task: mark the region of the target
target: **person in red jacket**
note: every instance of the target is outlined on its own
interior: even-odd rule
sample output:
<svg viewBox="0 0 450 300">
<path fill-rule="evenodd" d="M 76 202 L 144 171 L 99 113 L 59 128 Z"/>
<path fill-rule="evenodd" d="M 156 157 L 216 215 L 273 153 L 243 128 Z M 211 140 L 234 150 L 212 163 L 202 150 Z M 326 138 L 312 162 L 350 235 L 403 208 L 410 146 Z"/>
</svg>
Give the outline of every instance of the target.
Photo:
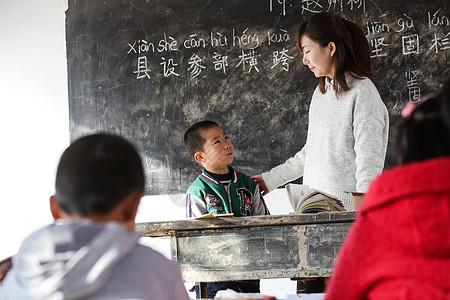
<svg viewBox="0 0 450 300">
<path fill-rule="evenodd" d="M 338 256 L 334 270 L 327 284 L 325 299 L 390 299 L 450 299 L 450 80 L 440 94 L 424 97 L 420 101 L 408 104 L 403 111 L 403 119 L 398 130 L 397 147 L 399 166 L 385 172 L 372 182 L 361 207 Z"/>
</svg>

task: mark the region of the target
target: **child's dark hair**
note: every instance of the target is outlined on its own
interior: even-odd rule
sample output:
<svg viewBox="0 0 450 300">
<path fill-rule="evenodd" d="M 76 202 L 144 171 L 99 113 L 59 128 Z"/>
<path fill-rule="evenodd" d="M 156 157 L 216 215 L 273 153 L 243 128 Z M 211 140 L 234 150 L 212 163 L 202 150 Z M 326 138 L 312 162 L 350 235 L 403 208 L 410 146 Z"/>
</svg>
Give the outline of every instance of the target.
<svg viewBox="0 0 450 300">
<path fill-rule="evenodd" d="M 185 147 L 191 158 L 193 157 L 196 152 L 202 151 L 205 141 L 200 131 L 216 126 L 220 127 L 220 125 L 213 121 L 205 120 L 196 123 L 189 127 L 186 131 L 184 135 L 184 143 Z"/>
<path fill-rule="evenodd" d="M 297 34 L 297 42 L 298 48 L 302 51 L 301 39 L 304 35 L 316 42 L 322 47 L 326 47 L 330 42 L 334 42 L 336 46 L 336 50 L 333 56 L 333 62 L 336 72 L 334 80 L 334 88 L 336 92 L 348 91 L 349 87 L 345 79 L 345 72 L 349 71 L 359 78 L 366 77 L 374 81 L 375 75 L 371 68 L 370 55 L 370 48 L 364 33 L 358 25 L 334 13 L 326 12 L 322 12 L 315 15 L 305 22 L 300 25 Z M 319 88 L 322 93 L 326 92 L 325 83 L 325 77 L 319 78 Z"/>
<path fill-rule="evenodd" d="M 399 163 L 403 164 L 446 156 L 450 156 L 450 81 L 448 81 L 442 92 L 438 95 L 429 95 L 424 97 L 416 103 L 411 103 L 413 108 L 400 123 L 398 128 L 396 146 L 398 155 Z"/>
<path fill-rule="evenodd" d="M 144 192 L 145 184 L 144 172 L 140 156 L 132 144 L 117 135 L 105 134 L 95 134 L 83 137 L 72 143 L 63 153 L 58 166 L 55 186 L 56 190 L 55 199 L 64 211 L 70 215 L 91 216 L 107 214 L 134 192 Z"/>
</svg>

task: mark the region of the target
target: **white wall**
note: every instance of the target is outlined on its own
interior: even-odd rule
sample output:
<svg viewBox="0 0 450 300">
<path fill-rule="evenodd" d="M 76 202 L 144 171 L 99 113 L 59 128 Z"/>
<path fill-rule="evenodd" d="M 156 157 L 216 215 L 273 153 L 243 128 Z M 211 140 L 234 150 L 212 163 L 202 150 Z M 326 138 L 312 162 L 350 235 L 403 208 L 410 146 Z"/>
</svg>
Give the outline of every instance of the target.
<svg viewBox="0 0 450 300">
<path fill-rule="evenodd" d="M 0 158 L 0 259 L 16 252 L 23 237 L 36 228 L 51 221 L 48 205 L 48 198 L 53 191 L 54 174 L 59 157 L 69 142 L 69 127 L 64 26 L 65 28 L 64 0 L 0 0 L 0 135 L 1 139 Z"/>
<path fill-rule="evenodd" d="M 32 231 L 52 221 L 48 206 L 48 198 L 54 191 L 54 181 L 57 164 L 60 156 L 69 143 L 69 123 L 65 34 L 65 14 L 66 4 L 64 0 L 0 0 L 0 135 L 1 139 L 0 154 L 0 259 L 16 253 L 23 238 Z M 182 195 L 170 195 L 172 196 L 144 197 L 137 218 L 138 222 L 184 219 L 184 207 L 178 202 Z M 289 204 L 285 196 L 285 191 L 272 192 L 266 199 L 272 214 L 281 214 L 290 212 Z M 287 290 L 294 292 L 295 283 L 277 280 L 275 284 L 262 284 L 263 291 L 272 294 L 285 295 Z M 168 240 L 149 240 L 148 243 L 167 256 L 170 256 Z M 276 293 L 272 290 L 276 285 Z"/>
</svg>

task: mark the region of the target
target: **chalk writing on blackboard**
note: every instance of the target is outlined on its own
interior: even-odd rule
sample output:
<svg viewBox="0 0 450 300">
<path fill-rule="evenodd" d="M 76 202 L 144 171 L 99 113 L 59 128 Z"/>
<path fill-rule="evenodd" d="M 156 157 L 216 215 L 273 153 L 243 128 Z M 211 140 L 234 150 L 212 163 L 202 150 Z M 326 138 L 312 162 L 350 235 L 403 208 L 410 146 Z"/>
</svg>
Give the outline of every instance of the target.
<svg viewBox="0 0 450 300">
<path fill-rule="evenodd" d="M 272 43 L 276 43 L 287 42 L 291 41 L 290 37 L 289 36 L 288 31 L 284 29 L 280 29 L 280 32 L 276 32 L 275 30 L 271 31 L 269 30 L 267 33 L 268 38 L 267 41 L 269 45 Z"/>
<path fill-rule="evenodd" d="M 437 53 L 440 51 L 450 50 L 450 42 L 449 35 L 450 37 L 450 32 L 449 32 L 446 34 L 442 33 L 442 36 L 438 36 L 438 34 L 436 33 L 434 33 L 434 37 L 432 41 L 433 41 L 432 45 L 430 48 L 430 50 L 434 49 L 436 54 Z"/>
<path fill-rule="evenodd" d="M 202 59 L 196 54 L 194 54 L 189 58 L 188 63 L 189 66 L 187 70 L 190 72 L 191 78 L 195 78 L 199 76 L 201 73 L 203 71 L 201 70 L 206 68 L 206 66 L 202 65 Z"/>
<path fill-rule="evenodd" d="M 229 37 L 226 35 L 218 32 L 216 33 L 211 32 L 208 38 L 203 38 L 196 34 L 189 34 L 191 35 L 180 44 L 186 49 L 211 47 L 212 48 L 225 47 L 229 46 L 229 40 L 231 40 L 231 46 L 248 49 L 255 49 L 260 46 L 260 36 L 256 33 L 249 33 L 247 28 L 240 33 L 233 29 Z M 177 40 L 171 36 L 167 36 L 164 32 L 164 38 L 155 43 L 144 39 L 136 40 L 128 44 L 128 49 L 127 53 L 131 53 L 138 54 L 173 51 L 179 50 Z M 291 42 L 291 38 L 287 30 L 281 28 L 277 30 L 273 29 L 267 30 L 267 41 L 268 45 L 279 43 Z"/>
<path fill-rule="evenodd" d="M 371 51 L 371 58 L 375 58 L 385 56 L 387 56 L 387 54 L 384 50 L 386 46 L 387 47 L 391 45 L 390 44 L 386 42 L 384 37 L 380 37 L 380 38 L 371 39 L 370 41 Z"/>
<path fill-rule="evenodd" d="M 212 32 L 211 32 L 210 36 L 211 36 L 210 40 L 211 46 L 212 48 L 228 46 L 228 42 L 227 37 L 222 35 L 221 33 L 217 32 L 214 36 Z"/>
<path fill-rule="evenodd" d="M 407 15 L 408 14 L 403 13 L 404 17 L 404 18 L 402 17 L 398 19 L 397 24 L 398 24 L 400 28 L 394 31 L 398 32 L 401 32 L 405 30 L 405 29 L 409 29 L 414 27 L 414 22 L 412 18 Z"/>
<path fill-rule="evenodd" d="M 366 12 L 366 0 L 301 0 L 301 15 L 305 14 L 306 12 L 313 13 L 318 13 L 324 11 L 344 11 L 344 6 L 348 7 L 351 11 L 358 9 L 362 10 L 363 14 Z M 286 0 L 269 0 L 269 11 L 272 12 L 276 9 L 275 5 L 276 6 L 281 8 L 280 15 L 286 15 L 286 11 L 287 5 Z M 291 4 L 287 6 L 292 6 Z"/>
<path fill-rule="evenodd" d="M 385 33 L 390 32 L 390 28 L 389 25 L 383 22 L 377 21 L 369 21 L 371 22 L 366 22 L 366 29 L 367 33 L 366 36 L 368 36 L 372 34 L 383 33 Z"/>
<path fill-rule="evenodd" d="M 428 24 L 429 28 L 436 27 L 441 28 L 441 32 L 433 32 L 432 46 L 428 49 L 436 52 L 434 53 L 439 53 L 439 51 L 444 51 L 450 49 L 450 31 L 448 32 L 442 31 L 444 28 L 444 26 L 449 26 L 450 24 L 448 16 L 440 15 L 440 8 L 432 14 L 428 11 Z"/>
<path fill-rule="evenodd" d="M 429 44 L 428 51 L 433 51 L 436 53 L 450 49 L 450 32 L 433 32 L 430 41 L 429 37 L 422 37 L 417 33 L 410 32 L 415 29 L 415 21 L 408 15 L 403 12 L 403 17 L 400 17 L 397 22 L 398 28 L 394 28 L 395 33 L 403 33 L 408 31 L 408 34 L 401 35 L 401 47 L 403 55 L 412 55 L 421 53 L 421 41 Z M 377 58 L 387 56 L 385 49 L 391 46 L 393 46 L 389 40 L 389 35 L 391 32 L 390 26 L 384 22 L 378 21 L 368 21 L 366 24 L 366 37 L 368 38 L 371 48 L 371 58 Z M 442 28 L 449 25 L 449 19 L 445 16 L 438 16 L 439 10 L 438 10 L 432 14 L 428 11 L 428 25 L 431 29 L 432 26 Z"/>
<path fill-rule="evenodd" d="M 239 62 L 236 66 L 236 68 L 240 66 L 242 66 L 243 71 L 247 71 L 249 74 L 252 70 L 256 70 L 256 72 L 259 72 L 258 65 L 257 67 L 258 62 L 258 58 L 260 55 L 253 48 L 246 53 L 243 49 L 241 55 L 239 55 Z"/>
<path fill-rule="evenodd" d="M 136 59 L 134 73 L 137 79 L 152 79 L 152 69 L 155 74 L 161 74 L 166 78 L 174 76 L 179 77 L 185 74 L 191 79 L 200 79 L 205 71 L 210 69 L 227 75 L 231 72 L 240 71 L 244 74 L 257 74 L 264 70 L 281 70 L 288 73 L 290 62 L 294 57 L 287 48 L 260 51 L 259 48 L 265 43 L 270 46 L 282 43 L 290 43 L 292 39 L 287 30 L 282 28 L 274 29 L 268 29 L 266 37 L 261 36 L 261 32 L 256 32 L 247 26 L 244 30 L 232 29 L 228 32 L 222 32 L 196 33 L 189 34 L 186 38 L 175 38 L 171 33 L 163 33 L 162 38 L 158 40 L 139 39 L 128 43 L 127 54 L 141 54 Z M 433 32 L 421 36 L 420 31 L 416 26 L 416 22 L 425 21 L 424 17 L 418 21 L 406 13 L 401 13 L 396 22 L 390 24 L 384 20 L 366 20 L 365 25 L 366 36 L 371 46 L 371 59 L 379 59 L 398 54 L 392 53 L 390 49 L 398 49 L 403 56 L 419 55 L 426 51 L 438 54 L 443 51 L 450 51 L 450 33 L 446 30 L 450 23 L 449 18 L 442 13 L 441 8 L 426 12 L 426 17 L 428 28 L 435 28 Z M 303 0 L 301 6 L 301 15 L 307 11 L 312 13 L 332 9 L 343 10 L 345 5 L 349 10 L 360 9 L 365 10 L 366 1 L 328 1 L 327 5 L 319 0 Z M 187 50 L 204 49 L 209 47 L 218 50 L 211 53 L 192 53 L 189 58 L 183 61 L 178 58 L 166 56 L 160 57 L 160 68 L 148 65 L 155 60 L 149 60 L 148 56 L 155 53 L 172 52 Z M 417 101 L 421 95 L 418 79 L 418 70 L 407 69 L 406 74 L 406 84 L 409 101 Z M 270 13 L 278 7 L 282 7 L 281 15 L 286 15 L 286 9 L 291 5 L 285 0 L 269 0 Z M 239 48 L 239 51 L 230 51 L 231 47 Z M 382 14 L 379 18 L 386 19 L 386 14 Z M 227 48 L 226 53 L 219 50 Z M 186 72 L 181 71 L 184 67 Z"/>
<path fill-rule="evenodd" d="M 255 49 L 260 45 L 259 36 L 255 33 L 251 34 L 247 33 L 248 29 L 247 27 L 242 33 L 243 34 L 236 33 L 234 28 L 232 31 L 232 38 L 233 46 L 244 47 L 248 48 L 249 49 Z"/>
<path fill-rule="evenodd" d="M 285 15 L 286 15 L 286 0 L 276 0 L 277 3 L 276 4 L 280 5 L 282 10 L 280 14 Z M 269 0 L 269 11 L 272 12 L 273 10 L 274 2 L 273 0 Z"/>
<path fill-rule="evenodd" d="M 137 70 L 133 71 L 133 72 L 137 74 L 137 79 L 141 79 L 145 77 L 147 77 L 149 80 L 150 78 L 149 72 L 151 71 L 148 67 L 147 57 L 145 56 L 140 56 L 142 57 L 138 57 L 137 64 Z"/>
<path fill-rule="evenodd" d="M 199 77 L 208 67 L 213 66 L 214 71 L 220 71 L 227 75 L 228 67 L 241 70 L 244 73 L 260 73 L 262 66 L 260 61 L 264 61 L 264 68 L 269 62 L 273 63 L 266 68 L 269 70 L 278 68 L 286 72 L 289 72 L 289 61 L 295 57 L 289 54 L 289 49 L 285 48 L 281 50 L 274 50 L 264 57 L 261 56 L 258 49 L 262 45 L 260 36 L 255 32 L 250 32 L 249 28 L 245 28 L 244 30 L 240 31 L 233 29 L 228 34 L 216 32 L 217 33 L 210 32 L 206 38 L 196 33 L 190 34 L 187 38 L 183 38 L 180 44 L 172 35 L 164 33 L 162 38 L 153 42 L 146 39 L 139 39 L 127 44 L 127 54 L 139 54 L 135 64 L 136 66 L 132 73 L 136 74 L 136 79 L 152 79 L 151 71 L 162 73 L 165 78 L 172 76 L 180 76 L 182 67 L 179 62 L 173 58 L 165 56 L 161 57 L 160 65 L 162 70 L 158 71 L 154 67 L 149 65 L 148 55 L 159 53 L 175 52 L 184 49 L 188 50 L 199 49 L 203 49 L 210 47 L 214 49 L 234 47 L 241 50 L 233 53 L 234 57 L 215 51 L 214 51 L 211 59 L 194 52 L 188 59 L 186 68 L 191 80 Z M 272 46 L 291 42 L 291 37 L 286 29 L 280 28 L 267 30 L 264 40 L 267 45 Z M 229 59 L 235 59 L 236 63 L 231 67 Z"/>
<path fill-rule="evenodd" d="M 402 44 L 403 54 L 406 55 L 414 54 L 418 54 L 420 53 L 419 46 L 419 38 L 418 34 L 414 34 L 410 35 L 402 36 Z"/>
<path fill-rule="evenodd" d="M 179 76 L 179 73 L 176 72 L 174 68 L 178 66 L 177 62 L 176 64 L 173 59 L 167 59 L 167 61 L 165 57 L 160 58 L 163 60 L 163 61 L 159 64 L 163 66 L 163 73 L 166 78 L 173 75 L 175 76 Z"/>
<path fill-rule="evenodd" d="M 289 64 L 288 60 L 292 59 L 293 57 L 288 55 L 288 49 L 283 48 L 283 50 L 281 51 L 274 51 L 273 54 L 273 64 L 271 68 L 272 69 L 279 65 L 280 65 L 285 72 L 289 71 Z"/>
<path fill-rule="evenodd" d="M 195 48 L 205 48 L 206 46 L 206 41 L 203 39 L 197 36 L 197 34 L 191 34 L 189 38 L 185 40 L 184 40 L 183 44 L 184 48 L 188 49 Z"/>
<path fill-rule="evenodd" d="M 418 77 L 419 71 L 417 70 L 412 70 L 408 69 L 406 73 L 409 101 L 417 101 L 419 100 L 421 95 L 420 92 L 420 86 L 418 82 Z"/>
<path fill-rule="evenodd" d="M 428 18 L 429 28 L 431 28 L 433 26 L 440 26 L 444 25 L 449 26 L 450 24 L 449 19 L 448 17 L 444 15 L 440 15 L 440 12 L 441 8 L 437 9 L 432 15 L 429 11 L 428 14 Z"/>
<path fill-rule="evenodd" d="M 224 74 L 226 74 L 226 69 L 228 66 L 228 56 L 220 54 L 216 52 L 215 51 L 213 57 L 214 61 L 213 62 L 214 66 L 214 70 L 219 71 L 223 71 Z"/>
</svg>

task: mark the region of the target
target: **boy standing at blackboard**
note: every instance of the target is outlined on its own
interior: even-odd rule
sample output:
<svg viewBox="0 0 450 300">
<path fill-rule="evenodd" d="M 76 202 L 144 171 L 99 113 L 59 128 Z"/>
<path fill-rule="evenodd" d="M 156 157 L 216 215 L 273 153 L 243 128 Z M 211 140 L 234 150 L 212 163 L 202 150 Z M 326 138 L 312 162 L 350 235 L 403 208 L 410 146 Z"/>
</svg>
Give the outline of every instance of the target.
<svg viewBox="0 0 450 300">
<path fill-rule="evenodd" d="M 257 215 L 268 215 L 269 213 L 257 184 L 249 177 L 233 169 L 230 165 L 233 161 L 233 146 L 227 135 L 217 123 L 212 121 L 201 121 L 193 125 L 185 132 L 184 141 L 186 149 L 191 157 L 204 168 L 202 172 L 188 189 L 185 198 L 187 217 L 197 217 L 209 213 L 216 215 L 233 213 L 233 216 L 238 217 Z M 213 298 L 218 290 L 232 289 L 242 293 L 259 293 L 259 280 L 249 280 L 245 281 L 207 283 L 208 298 Z M 199 287 L 196 283 L 196 296 L 200 299 Z"/>
</svg>

